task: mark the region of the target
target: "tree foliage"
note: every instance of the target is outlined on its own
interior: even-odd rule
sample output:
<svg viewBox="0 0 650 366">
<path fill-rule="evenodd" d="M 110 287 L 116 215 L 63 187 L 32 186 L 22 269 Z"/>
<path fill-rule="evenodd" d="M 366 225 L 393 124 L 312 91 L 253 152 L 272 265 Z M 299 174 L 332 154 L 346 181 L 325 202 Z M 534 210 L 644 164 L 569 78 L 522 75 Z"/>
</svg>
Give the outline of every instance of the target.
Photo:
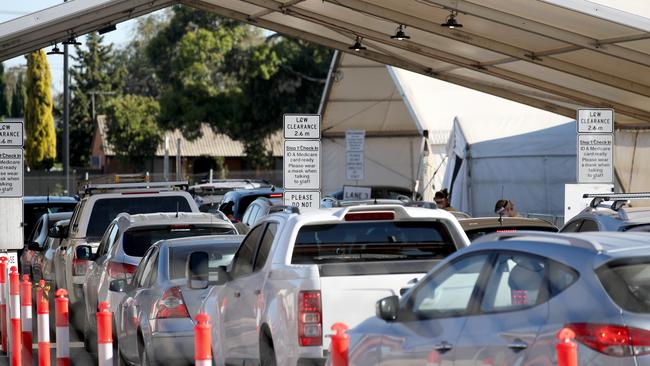
<svg viewBox="0 0 650 366">
<path fill-rule="evenodd" d="M 130 95 L 113 98 L 107 107 L 107 139 L 115 151 L 117 157 L 123 161 L 135 164 L 138 168 L 142 168 L 147 159 L 154 155 L 162 139 L 162 134 L 157 124 L 156 119 L 160 109 L 158 102 L 150 97 Z"/>
<path fill-rule="evenodd" d="M 56 138 L 52 108 L 51 83 L 51 76 L 48 62 L 44 51 L 42 49 L 28 54 L 27 59 L 26 90 L 25 124 L 27 136 L 25 141 L 26 157 L 28 166 L 34 169 L 47 169 L 51 168 L 56 157 Z"/>
<path fill-rule="evenodd" d="M 95 125 L 92 117 L 91 92 L 107 92 L 116 93 L 121 91 L 126 71 L 121 64 L 117 62 L 111 45 L 103 45 L 103 37 L 95 33 L 90 33 L 86 38 L 85 47 L 76 46 L 75 66 L 69 71 L 72 77 L 70 111 L 70 162 L 72 166 L 84 166 L 88 165 L 91 146 Z M 95 105 L 96 115 L 104 114 L 110 97 L 102 94 L 95 94 Z"/>
<path fill-rule="evenodd" d="M 19 118 L 24 117 L 25 100 L 26 96 L 25 81 L 25 76 L 24 72 L 17 72 L 16 78 L 12 92 L 11 103 L 10 110 L 11 108 L 11 117 Z"/>
<path fill-rule="evenodd" d="M 160 124 L 165 129 L 179 128 L 187 138 L 196 138 L 200 132 L 199 125 L 203 122 L 209 123 L 216 132 L 224 133 L 244 143 L 249 160 L 256 167 L 268 166 L 270 159 L 264 143 L 267 136 L 281 128 L 283 112 L 313 113 L 317 110 L 331 58 L 331 50 L 304 42 L 275 35 L 265 38 L 259 29 L 205 12 L 181 6 L 174 8 L 174 13 L 169 22 L 148 45 L 147 50 L 150 61 L 156 65 L 156 73 L 162 84 Z"/>
</svg>

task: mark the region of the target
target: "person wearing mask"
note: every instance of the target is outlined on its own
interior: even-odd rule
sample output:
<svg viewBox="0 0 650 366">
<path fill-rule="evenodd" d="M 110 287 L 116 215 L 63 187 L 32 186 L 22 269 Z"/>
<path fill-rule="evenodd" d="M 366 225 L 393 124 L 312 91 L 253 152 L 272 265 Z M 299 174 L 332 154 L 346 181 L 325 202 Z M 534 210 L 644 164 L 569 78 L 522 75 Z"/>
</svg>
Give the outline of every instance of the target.
<svg viewBox="0 0 650 366">
<path fill-rule="evenodd" d="M 447 189 L 446 188 L 435 193 L 434 200 L 438 208 L 441 209 L 448 211 L 457 211 L 450 205 L 449 198 L 449 194 Z"/>
<path fill-rule="evenodd" d="M 496 202 L 494 210 L 495 214 L 496 214 L 501 217 L 517 217 L 518 215 L 516 211 L 515 210 L 513 202 L 509 200 L 503 199 L 501 199 Z"/>
</svg>

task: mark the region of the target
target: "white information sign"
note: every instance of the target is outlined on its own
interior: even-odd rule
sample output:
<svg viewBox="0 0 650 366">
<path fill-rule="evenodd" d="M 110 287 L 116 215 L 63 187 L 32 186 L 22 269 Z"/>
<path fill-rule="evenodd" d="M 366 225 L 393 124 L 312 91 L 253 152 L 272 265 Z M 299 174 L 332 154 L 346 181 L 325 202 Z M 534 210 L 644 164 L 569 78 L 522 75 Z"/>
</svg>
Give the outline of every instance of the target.
<svg viewBox="0 0 650 366">
<path fill-rule="evenodd" d="M 577 173 L 578 183 L 613 183 L 613 134 L 578 134 L 578 149 L 577 153 L 578 175 Z"/>
<path fill-rule="evenodd" d="M 346 152 L 346 178 L 349 180 L 363 180 L 365 172 L 364 165 L 364 152 L 356 152 Z"/>
<path fill-rule="evenodd" d="M 320 190 L 320 140 L 285 140 L 284 145 L 284 157 L 283 161 L 284 169 L 284 186 L 285 190 Z"/>
<path fill-rule="evenodd" d="M 364 150 L 365 134 L 365 130 L 346 130 L 346 151 L 351 152 L 363 152 Z"/>
<path fill-rule="evenodd" d="M 23 197 L 23 148 L 2 148 L 0 151 L 0 198 L 15 197 Z"/>
<path fill-rule="evenodd" d="M 23 126 L 22 122 L 0 122 L 0 147 L 23 147 Z"/>
<path fill-rule="evenodd" d="M 320 191 L 285 191 L 284 197 L 284 201 L 285 205 L 289 206 L 293 206 L 299 208 L 301 212 L 312 210 L 317 210 L 320 206 Z"/>
<path fill-rule="evenodd" d="M 284 139 L 320 139 L 320 115 L 308 115 L 286 114 L 284 116 Z"/>
<path fill-rule="evenodd" d="M 577 124 L 578 133 L 613 133 L 614 123 L 614 109 L 578 109 Z"/>
<path fill-rule="evenodd" d="M 343 185 L 343 200 L 367 200 L 371 199 L 371 194 L 372 190 L 371 187 L 355 186 Z"/>
</svg>

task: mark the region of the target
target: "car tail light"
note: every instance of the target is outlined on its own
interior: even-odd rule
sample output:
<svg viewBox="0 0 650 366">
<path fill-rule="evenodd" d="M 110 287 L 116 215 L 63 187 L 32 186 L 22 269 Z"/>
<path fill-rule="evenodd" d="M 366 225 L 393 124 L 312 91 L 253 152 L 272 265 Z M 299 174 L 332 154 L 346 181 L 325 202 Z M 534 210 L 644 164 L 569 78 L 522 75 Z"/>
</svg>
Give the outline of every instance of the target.
<svg viewBox="0 0 650 366">
<path fill-rule="evenodd" d="M 273 194 L 269 194 L 268 198 L 282 198 L 283 196 L 283 194 L 281 193 L 275 193 Z"/>
<path fill-rule="evenodd" d="M 587 323 L 573 323 L 566 326 L 575 332 L 577 341 L 594 350 L 607 355 L 621 357 L 650 354 L 650 331 L 642 329 L 618 325 Z"/>
<path fill-rule="evenodd" d="M 344 216 L 345 221 L 360 221 L 381 220 L 393 220 L 395 216 L 394 212 L 390 211 L 377 211 L 375 212 L 360 212 L 348 213 Z"/>
<path fill-rule="evenodd" d="M 180 289 L 177 287 L 171 287 L 164 292 L 162 296 L 154 305 L 153 317 L 158 319 L 169 318 L 188 318 L 190 317 L 182 296 Z"/>
<path fill-rule="evenodd" d="M 134 273 L 138 266 L 130 264 L 109 261 L 107 265 L 107 272 L 109 276 L 113 279 L 125 279 L 131 277 Z"/>
<path fill-rule="evenodd" d="M 193 228 L 193 225 L 189 224 L 172 224 L 174 225 L 169 225 L 169 230 L 174 231 L 189 230 Z"/>
<path fill-rule="evenodd" d="M 302 291 L 299 293 L 298 316 L 298 332 L 300 346 L 322 346 L 322 319 L 321 296 L 320 291 Z"/>
<path fill-rule="evenodd" d="M 72 275 L 75 276 L 85 276 L 90 265 L 91 261 L 83 259 L 72 258 Z"/>
<path fill-rule="evenodd" d="M 510 233 L 517 232 L 517 230 L 515 229 L 502 229 L 500 230 L 496 230 L 496 233 Z"/>
</svg>

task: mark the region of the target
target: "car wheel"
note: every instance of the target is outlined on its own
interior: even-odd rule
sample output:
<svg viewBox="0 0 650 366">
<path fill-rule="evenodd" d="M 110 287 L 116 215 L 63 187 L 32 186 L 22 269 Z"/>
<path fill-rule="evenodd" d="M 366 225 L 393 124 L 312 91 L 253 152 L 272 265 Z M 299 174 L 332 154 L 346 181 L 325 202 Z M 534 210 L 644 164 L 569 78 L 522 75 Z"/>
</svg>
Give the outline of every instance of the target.
<svg viewBox="0 0 650 366">
<path fill-rule="evenodd" d="M 260 344 L 260 366 L 276 366 L 277 364 L 276 359 L 273 342 L 270 336 L 263 332 L 261 337 Z"/>
</svg>

